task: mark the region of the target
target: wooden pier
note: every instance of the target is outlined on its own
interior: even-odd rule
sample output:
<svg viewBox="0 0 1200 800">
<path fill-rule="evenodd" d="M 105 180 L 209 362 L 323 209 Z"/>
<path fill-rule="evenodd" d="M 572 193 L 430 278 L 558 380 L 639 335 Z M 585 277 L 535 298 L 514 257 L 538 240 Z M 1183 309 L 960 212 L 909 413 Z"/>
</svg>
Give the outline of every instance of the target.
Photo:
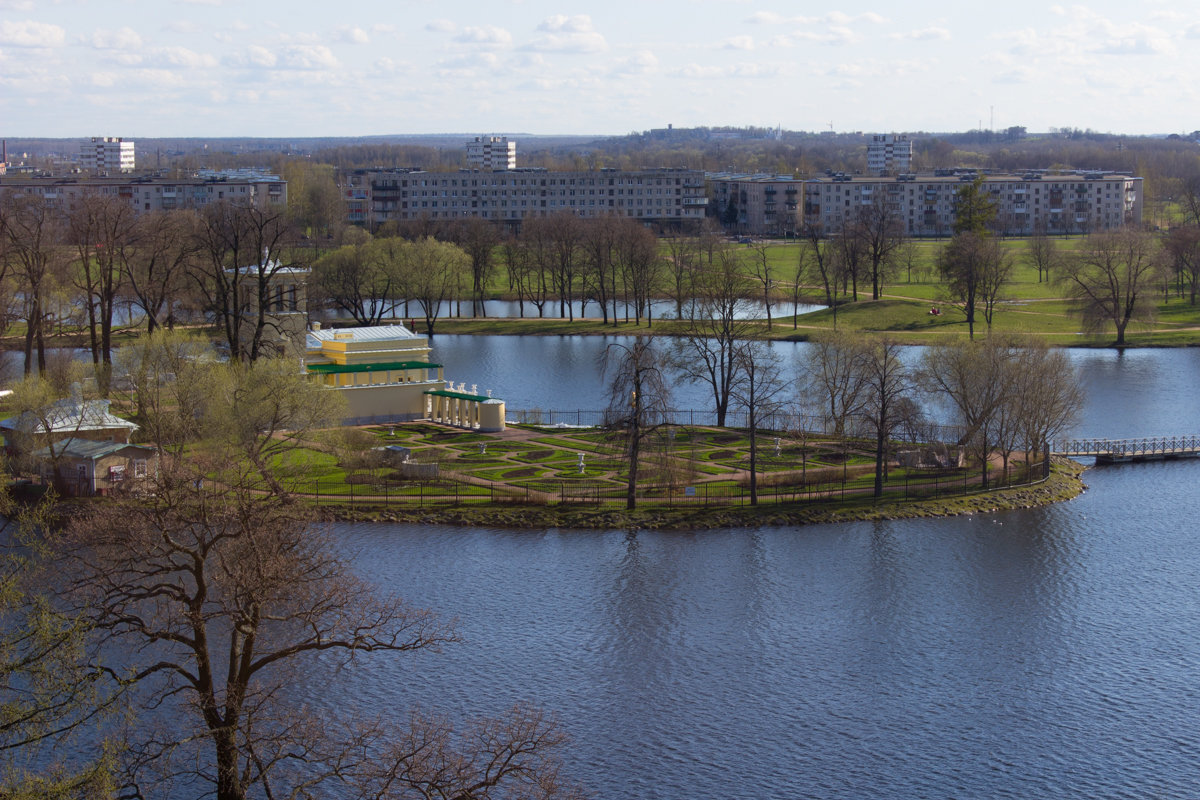
<svg viewBox="0 0 1200 800">
<path fill-rule="evenodd" d="M 1059 443 L 1056 454 L 1071 457 L 1095 457 L 1097 464 L 1103 464 L 1200 457 L 1200 435 L 1180 436 L 1161 436 L 1121 439 L 1105 439 L 1095 438 L 1068 440 Z"/>
</svg>

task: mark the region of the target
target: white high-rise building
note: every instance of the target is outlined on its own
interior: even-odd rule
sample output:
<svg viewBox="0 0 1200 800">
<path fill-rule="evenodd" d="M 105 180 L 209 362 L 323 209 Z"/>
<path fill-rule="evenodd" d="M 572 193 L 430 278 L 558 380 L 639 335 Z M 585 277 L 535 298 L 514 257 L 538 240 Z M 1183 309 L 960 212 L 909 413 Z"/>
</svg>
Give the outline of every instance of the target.
<svg viewBox="0 0 1200 800">
<path fill-rule="evenodd" d="M 870 173 L 877 175 L 908 173 L 912 168 L 912 144 L 907 135 L 901 134 L 876 134 L 868 144 L 867 153 L 867 166 Z"/>
<path fill-rule="evenodd" d="M 132 172 L 135 167 L 135 143 L 118 137 L 93 137 L 88 141 L 81 143 L 80 154 L 80 167 L 85 170 L 96 172 Z"/>
<path fill-rule="evenodd" d="M 517 168 L 516 153 L 516 142 L 500 136 L 490 136 L 486 137 L 476 137 L 466 144 L 467 156 L 467 163 L 469 168 L 486 170 L 512 170 Z"/>
</svg>

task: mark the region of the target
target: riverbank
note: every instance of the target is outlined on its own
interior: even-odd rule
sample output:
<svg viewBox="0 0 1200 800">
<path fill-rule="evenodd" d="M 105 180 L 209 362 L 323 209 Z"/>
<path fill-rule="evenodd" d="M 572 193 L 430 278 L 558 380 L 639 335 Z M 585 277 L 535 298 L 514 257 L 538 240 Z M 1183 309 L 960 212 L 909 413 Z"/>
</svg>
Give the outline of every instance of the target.
<svg viewBox="0 0 1200 800">
<path fill-rule="evenodd" d="M 476 503 L 468 505 L 380 509 L 324 507 L 321 514 L 329 521 L 384 522 L 518 529 L 545 529 L 556 528 L 598 530 L 625 529 L 688 530 L 743 527 L 784 526 L 846 522 L 977 515 L 1037 507 L 1070 500 L 1087 489 L 1081 477 L 1086 467 L 1070 459 L 1054 458 L 1050 477 L 1041 483 L 928 500 L 875 502 L 870 498 L 826 502 L 766 503 L 755 506 L 714 506 L 664 507 L 653 505 L 631 511 L 570 504 L 548 505 L 517 505 L 502 503 Z"/>
</svg>

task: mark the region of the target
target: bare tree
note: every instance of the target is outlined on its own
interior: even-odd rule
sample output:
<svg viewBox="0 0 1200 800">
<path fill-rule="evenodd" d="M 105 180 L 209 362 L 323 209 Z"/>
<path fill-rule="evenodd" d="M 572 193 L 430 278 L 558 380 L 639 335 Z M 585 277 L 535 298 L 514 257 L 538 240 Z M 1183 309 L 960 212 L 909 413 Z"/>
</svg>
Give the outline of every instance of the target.
<svg viewBox="0 0 1200 800">
<path fill-rule="evenodd" d="M 484 316 L 484 301 L 487 287 L 495 268 L 494 256 L 495 248 L 501 241 L 501 231 L 495 223 L 476 217 L 471 217 L 459 222 L 451 231 L 452 240 L 460 246 L 469 256 L 471 267 L 472 317 Z"/>
<path fill-rule="evenodd" d="M 687 321 L 684 333 L 676 341 L 671 360 L 683 379 L 707 385 L 712 394 L 718 427 L 724 426 L 733 389 L 739 377 L 738 349 L 740 341 L 749 336 L 751 326 L 743 319 L 746 304 L 751 288 L 736 250 L 726 248 L 719 251 L 713 264 L 697 276 L 695 311 Z"/>
<path fill-rule="evenodd" d="M 862 416 L 867 422 L 875 437 L 875 459 L 874 498 L 882 497 L 888 457 L 888 446 L 894 431 L 900 423 L 900 401 L 912 391 L 913 383 L 909 370 L 900 357 L 901 345 L 885 336 L 858 341 L 855 363 L 862 389 Z"/>
<path fill-rule="evenodd" d="M 483 725 L 468 739 L 455 738 L 444 723 L 419 715 L 398 732 L 385 725 L 313 718 L 287 701 L 287 687 L 301 670 L 320 668 L 315 655 L 341 656 L 343 665 L 368 654 L 435 650 L 455 639 L 453 630 L 430 614 L 384 594 L 355 575 L 328 536 L 295 506 L 249 492 L 234 471 L 213 463 L 196 463 L 197 470 L 177 462 L 162 473 L 153 493 L 137 502 L 108 502 L 74 523 L 58 545 L 60 574 L 67 580 L 67 597 L 102 637 L 94 657 L 106 668 L 134 683 L 140 706 L 156 710 L 152 721 L 138 727 L 125 755 L 129 786 L 139 795 L 205 790 L 218 800 L 241 800 L 249 796 L 307 797 L 331 794 L 378 798 L 416 796 L 488 797 L 510 782 L 537 788 L 542 771 L 552 780 L 556 764 L 545 757 L 563 742 L 552 721 L 524 711 L 510 722 Z M 215 470 L 223 480 L 199 482 Z"/>
<path fill-rule="evenodd" d="M 872 300 L 880 299 L 882 286 L 894 261 L 897 249 L 905 242 L 904 224 L 900 216 L 900 207 L 880 194 L 870 201 L 859 206 L 848 223 L 845 234 L 859 240 L 859 248 L 864 255 L 872 286 Z"/>
<path fill-rule="evenodd" d="M 199 248 L 203 255 L 202 264 L 193 274 L 222 330 L 223 337 L 233 358 L 252 361 L 263 355 L 276 355 L 268 341 L 267 332 L 284 335 L 273 323 L 272 310 L 276 302 L 276 277 L 295 265 L 286 258 L 295 233 L 287 212 L 273 207 L 260 207 L 250 203 L 222 201 L 205 207 L 198 230 Z"/>
<path fill-rule="evenodd" d="M 865 400 L 864 372 L 859 366 L 860 350 L 857 339 L 848 334 L 835 333 L 815 339 L 810 345 L 808 365 L 808 380 L 804 393 L 822 418 L 828 431 L 840 438 L 847 435 L 849 421 L 861 414 Z"/>
<path fill-rule="evenodd" d="M 66 241 L 65 221 L 53 206 L 41 197 L 7 194 L 0 198 L 0 235 L 5 239 L 3 272 L 16 278 L 22 300 L 22 316 L 26 324 L 24 348 L 24 370 L 27 375 L 36 367 L 40 373 L 46 370 L 45 331 L 50 310 L 50 297 L 57 281 L 61 280 L 66 268 L 67 257 L 62 246 Z"/>
<path fill-rule="evenodd" d="M 1171 259 L 1175 275 L 1182 289 L 1186 290 L 1190 305 L 1196 305 L 1197 294 L 1200 289 L 1200 226 L 1186 225 L 1174 228 L 1169 233 L 1165 242 L 1166 250 Z"/>
<path fill-rule="evenodd" d="M 1100 330 L 1111 324 L 1116 330 L 1116 346 L 1124 345 L 1126 330 L 1131 321 L 1152 321 L 1155 310 L 1149 294 L 1162 272 L 1162 259 L 1156 243 L 1148 232 L 1126 227 L 1121 229 L 1097 233 L 1090 236 L 1075 256 L 1065 261 L 1060 279 L 1067 287 L 1077 312 L 1090 330 Z"/>
<path fill-rule="evenodd" d="M 627 322 L 629 315 L 629 309 L 633 310 L 635 323 L 639 323 L 644 313 L 649 324 L 651 320 L 651 303 L 659 282 L 662 264 L 658 251 L 658 242 L 648 229 L 630 220 L 618 224 L 614 253 L 614 266 L 622 278 Z"/>
<path fill-rule="evenodd" d="M 968 324 L 969 336 L 973 338 L 977 310 L 982 313 L 990 330 L 995 309 L 1011 272 L 1011 262 L 998 241 L 989 234 L 968 231 L 955 235 L 938 254 L 937 264 L 945 283 L 948 299 L 962 310 Z"/>
<path fill-rule="evenodd" d="M 108 379 L 112 365 L 112 332 L 116 299 L 125 286 L 128 252 L 134 245 L 136 222 L 135 212 L 128 202 L 116 196 L 89 194 L 69 214 L 69 235 L 76 249 L 78 270 L 75 276 L 75 284 L 84 294 L 87 312 L 91 352 L 102 394 L 107 394 Z"/>
<path fill-rule="evenodd" d="M 168 326 L 172 324 L 176 305 L 185 293 L 185 282 L 187 274 L 199 252 L 195 232 L 199 221 L 193 211 L 176 210 L 163 212 L 148 212 L 137 218 L 133 235 L 134 245 L 126 251 L 125 266 L 131 293 L 146 317 L 147 333 L 153 333 L 165 321 Z"/>
<path fill-rule="evenodd" d="M 962 430 L 959 444 L 968 448 L 981 464 L 983 486 L 987 488 L 989 460 L 995 446 L 1004 408 L 1012 388 L 1012 364 L 1017 353 L 1009 342 L 999 337 L 991 337 L 981 342 L 972 341 L 935 345 L 925 351 L 919 378 L 923 386 L 941 401 L 948 404 Z"/>
<path fill-rule="evenodd" d="M 1055 240 L 1046 233 L 1044 221 L 1039 220 L 1032 235 L 1027 240 L 1027 252 L 1029 260 L 1037 270 L 1039 284 L 1044 280 L 1050 280 L 1052 273 L 1058 265 L 1061 259 Z"/>
<path fill-rule="evenodd" d="M 608 381 L 610 395 L 607 414 L 610 424 L 625 428 L 629 466 L 626 486 L 626 507 L 631 510 L 636 508 L 636 495 L 641 445 L 642 441 L 665 423 L 670 400 L 670 389 L 661 360 L 652 340 L 638 335 L 630 345 L 610 344 L 603 353 L 601 369 Z"/>
<path fill-rule="evenodd" d="M 758 432 L 763 420 L 771 418 L 782 406 L 781 396 L 786 388 L 781 372 L 779 356 L 772 350 L 769 342 L 761 340 L 749 340 L 740 343 L 737 351 L 738 369 L 741 378 L 734 386 L 732 397 L 737 406 L 744 409 L 747 415 L 747 431 L 750 439 L 748 468 L 749 472 L 750 504 L 755 506 L 758 502 Z"/>
<path fill-rule="evenodd" d="M 772 260 L 768 242 L 761 239 L 750 245 L 749 249 L 751 254 L 749 260 L 750 271 L 760 288 L 766 313 L 767 327 L 768 331 L 772 329 L 772 298 L 771 293 L 775 280 L 773 276 L 775 266 Z"/>
</svg>

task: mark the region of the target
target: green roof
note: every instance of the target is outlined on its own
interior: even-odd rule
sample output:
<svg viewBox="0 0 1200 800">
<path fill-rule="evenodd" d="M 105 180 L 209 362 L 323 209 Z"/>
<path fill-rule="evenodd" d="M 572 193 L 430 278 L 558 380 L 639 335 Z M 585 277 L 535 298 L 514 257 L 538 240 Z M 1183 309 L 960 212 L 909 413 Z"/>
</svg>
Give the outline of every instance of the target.
<svg viewBox="0 0 1200 800">
<path fill-rule="evenodd" d="M 335 374 L 400 370 L 431 368 L 439 368 L 443 365 L 424 361 L 402 361 L 400 362 L 366 363 L 354 364 L 311 364 L 306 366 L 309 372 L 320 374 Z"/>
<path fill-rule="evenodd" d="M 429 395 L 469 400 L 483 402 L 493 399 L 487 396 L 444 390 L 426 390 L 424 394 Z"/>
</svg>

